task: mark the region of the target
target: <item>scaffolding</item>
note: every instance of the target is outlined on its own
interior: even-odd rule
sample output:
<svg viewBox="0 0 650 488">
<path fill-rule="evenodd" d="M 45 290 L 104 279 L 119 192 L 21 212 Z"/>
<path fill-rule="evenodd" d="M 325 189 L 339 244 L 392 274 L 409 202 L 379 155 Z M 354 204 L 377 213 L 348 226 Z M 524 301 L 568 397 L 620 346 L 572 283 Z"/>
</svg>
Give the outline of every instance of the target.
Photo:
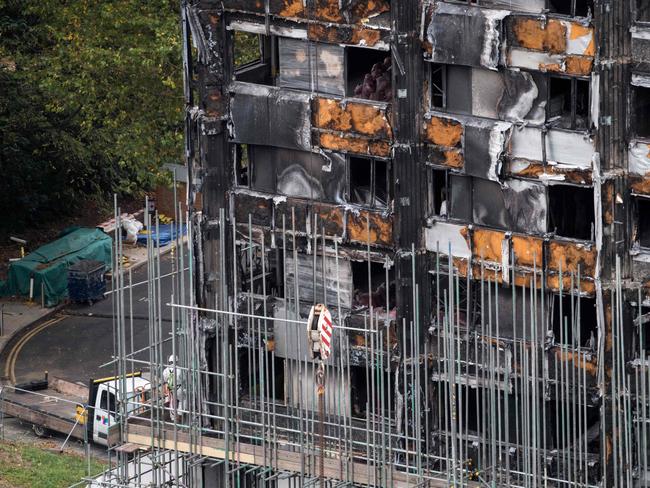
<svg viewBox="0 0 650 488">
<path fill-rule="evenodd" d="M 120 376 L 139 370 L 149 371 L 152 388 L 151 402 L 135 404 L 141 413 L 128 416 L 134 409 L 127 399 L 118 403 L 119 422 L 109 436 L 112 469 L 91 486 L 270 486 L 304 487 L 311 486 L 547 486 L 600 487 L 607 466 L 613 466 L 613 486 L 642 486 L 648 462 L 647 446 L 649 363 L 642 327 L 636 351 L 624 329 L 624 293 L 619 262 L 612 292 L 612 346 L 582 335 L 581 311 L 585 298 L 575 289 L 581 274 L 560 275 L 570 284 L 559 302 L 562 320 L 558 336 L 552 334 L 543 274 L 536 266 L 524 286 L 504 286 L 502 277 L 482 267 L 474 277 L 460 276 L 449 250 L 436 252 L 430 273 L 436 297 L 434 319 L 425 325 L 416 321 L 398 323 L 387 308 L 370 305 L 353 309 L 342 306 L 341 261 L 350 259 L 339 249 L 337 236 L 325 236 L 323 227 L 305 240 L 295 230 L 295 221 L 282 223 L 268 247 L 263 233 L 229 224 L 223 211 L 212 229 L 219 237 L 214 308 L 198 307 L 191 284 L 196 282 L 193 225 L 185 242 L 179 234 L 171 259 L 172 273 L 161 272 L 161 256 L 155 241 L 148 241 L 147 283 L 137 284 L 125 279 L 130 274 L 121 267 L 121 243 L 116 240 L 112 298 L 115 312 L 115 373 Z M 326 362 L 325 418 L 319 418 L 315 385 L 316 364 L 308 355 L 304 295 L 327 306 L 334 317 L 333 357 Z M 142 284 L 148 287 L 150 348 L 134 352 L 129 336 L 133 333 L 132 289 Z M 176 405 L 165 405 L 163 371 L 170 353 L 178 358 L 178 381 L 183 399 Z M 314 288 L 303 291 L 296 280 L 288 287 L 287 276 L 298 276 L 298 254 L 310 255 Z M 281 358 L 276 354 L 281 328 L 296 335 L 297 359 Z M 279 295 L 273 296 L 269 256 L 282 255 L 284 285 Z M 389 272 L 390 263 L 385 261 L 385 305 L 393 302 Z M 172 295 L 161 296 L 160 279 L 172 275 Z M 644 321 L 642 289 L 637 290 L 638 324 Z M 227 291 L 227 268 L 233 271 L 236 293 Z M 374 256 L 368 246 L 366 252 L 369 284 Z M 164 307 L 171 309 L 171 325 L 163 326 Z M 412 298 L 416 310 L 422 299 L 415 284 Z M 498 270 L 516 283 L 515 268 Z M 327 283 L 336 291 L 334 302 L 328 302 Z M 151 215 L 146 228 L 156 228 L 157 218 Z M 225 245 L 228 228 L 233 239 L 230 249 Z M 509 305 L 506 321 L 498 308 Z M 610 423 L 617 434 L 606 437 Z M 333 270 L 324 260 L 333 256 Z M 318 463 L 325 462 L 322 480 Z M 189 221 L 179 212 L 177 222 Z M 215 353 L 208 363 L 208 349 Z"/>
</svg>

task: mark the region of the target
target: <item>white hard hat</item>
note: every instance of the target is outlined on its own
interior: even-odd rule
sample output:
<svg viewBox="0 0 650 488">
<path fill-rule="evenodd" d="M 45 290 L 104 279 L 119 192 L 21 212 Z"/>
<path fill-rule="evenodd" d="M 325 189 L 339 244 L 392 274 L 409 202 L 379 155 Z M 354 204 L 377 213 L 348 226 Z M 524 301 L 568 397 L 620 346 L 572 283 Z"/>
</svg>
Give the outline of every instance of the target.
<svg viewBox="0 0 650 488">
<path fill-rule="evenodd" d="M 168 363 L 171 364 L 175 363 L 177 359 L 176 356 L 172 355 L 170 355 L 168 359 Z"/>
</svg>

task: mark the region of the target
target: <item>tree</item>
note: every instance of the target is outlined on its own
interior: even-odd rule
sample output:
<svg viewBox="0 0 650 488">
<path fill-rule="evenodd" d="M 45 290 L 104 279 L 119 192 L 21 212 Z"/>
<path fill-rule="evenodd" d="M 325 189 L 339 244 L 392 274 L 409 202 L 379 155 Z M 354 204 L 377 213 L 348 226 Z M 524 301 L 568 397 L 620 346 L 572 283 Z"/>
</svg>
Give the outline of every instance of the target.
<svg viewBox="0 0 650 488">
<path fill-rule="evenodd" d="M 161 176 L 160 167 L 164 162 L 177 162 L 182 159 L 183 115 L 179 5 L 176 0 L 103 0 L 0 0 L 0 167 L 4 176 L 0 194 L 0 209 L 11 209 L 14 218 L 5 227 L 34 223 L 58 213 L 72 212 L 87 199 L 103 199 L 112 192 L 133 195 L 149 188 Z"/>
</svg>

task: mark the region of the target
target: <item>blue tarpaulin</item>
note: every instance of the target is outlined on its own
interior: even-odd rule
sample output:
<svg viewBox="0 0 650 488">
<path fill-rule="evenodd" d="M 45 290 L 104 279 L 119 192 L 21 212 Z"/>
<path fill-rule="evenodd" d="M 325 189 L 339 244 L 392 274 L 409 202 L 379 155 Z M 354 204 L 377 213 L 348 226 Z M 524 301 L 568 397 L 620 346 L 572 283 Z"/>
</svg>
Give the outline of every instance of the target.
<svg viewBox="0 0 650 488">
<path fill-rule="evenodd" d="M 154 246 L 157 246 L 158 242 L 159 242 L 161 246 L 167 245 L 170 241 L 176 239 L 180 227 L 176 224 L 160 224 L 157 228 L 153 226 L 150 231 L 141 231 L 138 235 L 137 240 L 138 244 L 146 245 L 148 239 L 151 238 Z M 185 235 L 187 231 L 186 225 L 183 225 L 180 229 L 180 234 Z M 158 233 L 155 231 L 158 230 Z"/>
</svg>

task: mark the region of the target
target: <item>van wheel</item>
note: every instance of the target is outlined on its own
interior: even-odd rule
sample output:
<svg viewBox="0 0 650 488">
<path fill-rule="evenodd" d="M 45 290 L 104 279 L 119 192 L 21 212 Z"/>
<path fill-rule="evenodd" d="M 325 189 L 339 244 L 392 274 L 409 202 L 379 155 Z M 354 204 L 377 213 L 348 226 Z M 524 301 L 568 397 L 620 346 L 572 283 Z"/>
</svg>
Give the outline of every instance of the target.
<svg viewBox="0 0 650 488">
<path fill-rule="evenodd" d="M 48 430 L 44 427 L 44 426 L 36 424 L 32 424 L 32 429 L 34 433 L 37 437 L 42 438 L 47 437 Z"/>
</svg>

